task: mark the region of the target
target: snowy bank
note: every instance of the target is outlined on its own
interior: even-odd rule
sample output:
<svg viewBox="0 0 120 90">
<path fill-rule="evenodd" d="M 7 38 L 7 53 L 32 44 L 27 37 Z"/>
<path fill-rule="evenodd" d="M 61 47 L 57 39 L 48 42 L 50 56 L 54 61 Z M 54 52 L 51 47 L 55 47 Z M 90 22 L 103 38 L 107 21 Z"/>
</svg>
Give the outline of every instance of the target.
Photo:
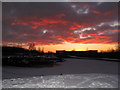
<svg viewBox="0 0 120 90">
<path fill-rule="evenodd" d="M 26 78 L 9 79 L 4 79 L 2 82 L 3 88 L 117 88 L 118 86 L 118 80 L 117 76 L 113 75 L 99 74 L 74 74 L 70 75 L 55 75 L 34 77 Z"/>
</svg>

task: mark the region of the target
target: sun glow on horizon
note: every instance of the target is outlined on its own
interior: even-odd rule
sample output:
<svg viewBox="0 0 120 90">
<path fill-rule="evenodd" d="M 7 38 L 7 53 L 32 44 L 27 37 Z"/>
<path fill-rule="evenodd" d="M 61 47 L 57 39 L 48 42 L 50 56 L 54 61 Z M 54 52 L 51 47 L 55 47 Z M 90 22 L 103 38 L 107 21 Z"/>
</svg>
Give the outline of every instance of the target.
<svg viewBox="0 0 120 90">
<path fill-rule="evenodd" d="M 110 49 L 116 50 L 116 44 L 81 44 L 67 43 L 67 42 L 63 44 L 49 45 L 37 45 L 36 48 L 40 47 L 41 49 L 44 48 L 44 52 L 49 52 L 47 51 L 56 52 L 56 50 L 60 50 L 73 51 L 71 50 L 80 51 L 93 50 L 98 50 L 98 52 L 112 50 Z"/>
<path fill-rule="evenodd" d="M 71 50 L 77 51 L 81 51 L 94 50 L 98 50 L 98 52 L 107 52 L 111 50 L 116 50 L 118 45 L 118 43 L 108 44 L 89 44 L 75 43 L 71 43 L 66 41 L 61 44 L 47 44 L 49 45 L 40 44 L 36 42 L 37 43 L 31 43 L 33 42 L 29 43 L 3 43 L 2 46 L 14 46 L 12 47 L 16 46 L 14 47 L 19 47 L 19 46 L 26 49 L 29 49 L 29 45 L 32 44 L 36 45 L 34 47 L 37 49 L 35 50 L 39 50 L 40 48 L 40 50 L 44 49 L 44 52 L 47 52 L 45 53 L 50 52 L 54 52 L 55 54 L 56 50 L 60 50 L 73 51 Z"/>
</svg>

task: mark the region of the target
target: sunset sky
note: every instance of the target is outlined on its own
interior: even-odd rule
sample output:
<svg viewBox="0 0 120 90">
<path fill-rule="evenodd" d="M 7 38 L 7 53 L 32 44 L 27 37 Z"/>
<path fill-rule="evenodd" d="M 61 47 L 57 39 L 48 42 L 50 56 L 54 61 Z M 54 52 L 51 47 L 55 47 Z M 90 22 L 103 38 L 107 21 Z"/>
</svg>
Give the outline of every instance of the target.
<svg viewBox="0 0 120 90">
<path fill-rule="evenodd" d="M 44 47 L 45 51 L 51 51 L 55 52 L 57 50 L 74 50 L 72 49 L 79 50 L 86 50 L 88 47 L 88 50 L 107 50 L 113 48 L 115 49 L 118 42 L 118 30 L 119 32 L 118 27 L 118 3 L 102 2 L 95 2 L 97 3 L 89 2 L 91 3 L 85 2 L 86 3 L 80 2 L 44 2 L 33 2 L 28 2 L 10 3 L 4 2 L 2 7 L 2 20 L 2 25 L 3 25 L 2 29 L 2 33 L 3 43 L 35 43 L 37 47 Z"/>
</svg>

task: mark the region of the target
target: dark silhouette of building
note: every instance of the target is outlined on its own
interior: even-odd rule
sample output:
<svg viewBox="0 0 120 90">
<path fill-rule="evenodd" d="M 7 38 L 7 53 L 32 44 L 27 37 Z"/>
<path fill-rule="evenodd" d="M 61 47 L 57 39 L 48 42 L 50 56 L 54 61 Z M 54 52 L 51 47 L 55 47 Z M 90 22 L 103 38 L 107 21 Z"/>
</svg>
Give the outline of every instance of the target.
<svg viewBox="0 0 120 90">
<path fill-rule="evenodd" d="M 99 52 L 97 50 L 93 50 L 83 51 L 70 51 L 60 50 L 56 50 L 56 53 L 59 54 L 95 54 Z"/>
<path fill-rule="evenodd" d="M 56 50 L 56 54 L 59 55 L 64 55 L 65 57 L 65 55 L 78 56 L 93 56 L 97 54 L 99 52 L 97 50 L 93 50 L 83 51 L 70 51 L 60 50 Z"/>
</svg>

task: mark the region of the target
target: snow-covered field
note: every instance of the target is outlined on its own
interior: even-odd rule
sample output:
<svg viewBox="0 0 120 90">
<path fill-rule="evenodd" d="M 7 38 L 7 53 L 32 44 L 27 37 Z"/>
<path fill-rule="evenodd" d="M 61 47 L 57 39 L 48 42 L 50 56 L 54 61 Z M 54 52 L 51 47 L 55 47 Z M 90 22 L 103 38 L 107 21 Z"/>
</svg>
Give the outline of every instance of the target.
<svg viewBox="0 0 120 90">
<path fill-rule="evenodd" d="M 118 76 L 117 78 L 118 72 L 118 63 L 116 62 L 103 61 L 82 59 L 72 59 L 68 58 L 65 62 L 61 62 L 56 65 L 54 65 L 50 67 L 18 67 L 6 66 L 2 68 L 3 70 L 3 76 L 2 87 L 5 88 L 44 88 L 117 88 L 118 86 Z"/>
<path fill-rule="evenodd" d="M 98 74 L 76 74 L 71 75 L 62 75 L 46 76 L 35 77 L 27 78 L 23 78 L 11 79 L 7 79 L 3 80 L 3 88 L 117 88 L 118 86 L 118 81 L 117 76 L 108 75 Z"/>
</svg>

